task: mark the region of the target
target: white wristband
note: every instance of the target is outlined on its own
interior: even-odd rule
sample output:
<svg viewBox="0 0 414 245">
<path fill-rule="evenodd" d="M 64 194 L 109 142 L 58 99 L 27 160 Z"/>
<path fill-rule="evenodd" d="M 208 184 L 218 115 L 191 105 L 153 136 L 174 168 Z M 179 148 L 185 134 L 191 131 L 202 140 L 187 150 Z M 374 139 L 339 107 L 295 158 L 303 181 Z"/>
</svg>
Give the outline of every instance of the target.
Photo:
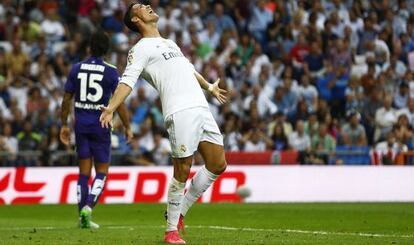
<svg viewBox="0 0 414 245">
<path fill-rule="evenodd" d="M 209 84 L 208 86 L 208 90 L 211 94 L 213 91 L 213 84 Z"/>
</svg>

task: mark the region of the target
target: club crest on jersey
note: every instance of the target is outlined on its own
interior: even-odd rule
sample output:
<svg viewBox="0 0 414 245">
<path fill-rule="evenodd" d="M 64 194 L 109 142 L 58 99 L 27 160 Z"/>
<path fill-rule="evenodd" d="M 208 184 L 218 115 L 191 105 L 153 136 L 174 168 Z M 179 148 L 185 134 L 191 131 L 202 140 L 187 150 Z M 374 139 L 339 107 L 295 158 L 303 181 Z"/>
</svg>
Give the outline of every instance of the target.
<svg viewBox="0 0 414 245">
<path fill-rule="evenodd" d="M 183 144 L 181 144 L 180 147 L 180 151 L 183 153 L 185 153 L 187 150 L 186 146 Z"/>
<path fill-rule="evenodd" d="M 128 53 L 127 61 L 128 65 L 132 64 L 133 60 L 133 50 L 131 49 Z"/>
</svg>

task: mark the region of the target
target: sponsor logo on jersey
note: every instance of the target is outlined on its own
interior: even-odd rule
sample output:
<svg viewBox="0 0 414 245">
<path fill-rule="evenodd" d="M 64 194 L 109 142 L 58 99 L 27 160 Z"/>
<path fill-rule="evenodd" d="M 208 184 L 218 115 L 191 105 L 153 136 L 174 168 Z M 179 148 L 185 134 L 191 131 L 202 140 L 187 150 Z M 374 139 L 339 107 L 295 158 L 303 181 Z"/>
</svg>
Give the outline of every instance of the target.
<svg viewBox="0 0 414 245">
<path fill-rule="evenodd" d="M 102 106 L 103 107 L 105 106 L 102 104 L 92 104 L 79 102 L 75 102 L 75 108 L 90 110 L 100 110 Z"/>
<path fill-rule="evenodd" d="M 168 60 L 174 58 L 180 57 L 184 57 L 184 55 L 180 52 L 166 52 L 162 53 L 162 54 L 165 60 Z"/>
</svg>

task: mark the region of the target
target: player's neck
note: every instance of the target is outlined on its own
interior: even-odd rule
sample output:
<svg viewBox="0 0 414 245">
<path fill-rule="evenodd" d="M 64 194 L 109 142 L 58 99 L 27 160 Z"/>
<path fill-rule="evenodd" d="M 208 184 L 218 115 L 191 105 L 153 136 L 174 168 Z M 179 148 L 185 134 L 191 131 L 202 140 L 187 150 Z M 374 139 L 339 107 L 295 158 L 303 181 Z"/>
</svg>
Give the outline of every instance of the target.
<svg viewBox="0 0 414 245">
<path fill-rule="evenodd" d="M 142 37 L 146 38 L 150 38 L 161 37 L 161 36 L 156 25 L 154 26 L 150 25 L 152 26 L 148 26 L 141 31 L 142 35 Z"/>
<path fill-rule="evenodd" d="M 105 58 L 102 56 L 90 55 L 90 58 L 95 59 L 99 59 L 103 60 Z"/>
</svg>

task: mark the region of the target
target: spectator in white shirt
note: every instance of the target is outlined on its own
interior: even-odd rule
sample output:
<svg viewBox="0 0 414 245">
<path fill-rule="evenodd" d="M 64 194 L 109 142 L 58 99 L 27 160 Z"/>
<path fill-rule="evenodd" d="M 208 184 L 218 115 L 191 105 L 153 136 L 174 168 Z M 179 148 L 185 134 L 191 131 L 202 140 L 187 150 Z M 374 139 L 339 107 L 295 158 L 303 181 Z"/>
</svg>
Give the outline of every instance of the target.
<svg viewBox="0 0 414 245">
<path fill-rule="evenodd" d="M 270 148 L 273 144 L 272 140 L 265 134 L 258 129 L 256 128 L 254 129 L 253 129 L 248 132 L 243 136 L 242 141 L 244 144 L 244 148 L 243 150 L 247 152 L 262 152 L 266 151 L 266 149 Z"/>
<path fill-rule="evenodd" d="M 344 30 L 345 26 L 338 16 L 338 12 L 334 11 L 335 12 L 332 12 L 330 16 L 330 20 L 332 24 L 332 33 L 341 38 L 345 37 L 344 36 Z"/>
<path fill-rule="evenodd" d="M 401 109 L 407 107 L 409 96 L 410 98 L 409 91 L 409 86 L 407 83 L 403 82 L 402 82 L 399 87 L 399 89 L 395 92 L 394 97 L 394 104 L 397 109 Z"/>
<path fill-rule="evenodd" d="M 0 97 L 0 118 L 9 119 L 11 119 L 11 115 L 10 111 L 6 105 L 2 97 Z"/>
<path fill-rule="evenodd" d="M 310 80 L 308 75 L 303 75 L 301 79 L 301 84 L 298 88 L 298 93 L 300 98 L 304 99 L 308 107 L 308 111 L 316 111 L 317 107 L 318 99 L 318 92 L 314 85 L 310 84 Z"/>
<path fill-rule="evenodd" d="M 406 145 L 401 142 L 397 141 L 394 132 L 390 131 L 387 135 L 386 140 L 378 143 L 375 148 L 375 153 L 378 157 L 380 161 L 381 164 L 386 165 L 390 165 L 395 163 L 396 156 L 401 152 L 405 152 L 409 149 Z"/>
<path fill-rule="evenodd" d="M 18 106 L 18 107 L 23 114 L 24 115 L 26 115 L 26 106 L 28 95 L 29 87 L 28 85 L 24 83 L 22 78 L 18 77 L 19 78 L 15 78 L 14 82 L 11 83 L 11 86 L 8 87 L 8 92 L 10 95 L 11 99 L 16 101 Z"/>
<path fill-rule="evenodd" d="M 253 100 L 257 100 L 257 109 L 260 117 L 263 118 L 266 116 L 275 114 L 278 110 L 277 107 L 272 101 L 269 97 L 264 89 L 259 85 L 254 85 L 253 88 L 252 94 L 245 98 L 244 103 L 244 109 L 247 110 L 249 109 Z"/>
<path fill-rule="evenodd" d="M 296 122 L 296 131 L 292 132 L 289 137 L 289 144 L 292 149 L 299 151 L 306 151 L 310 150 L 311 144 L 309 135 L 306 134 L 304 130 L 304 123 L 301 119 Z"/>
<path fill-rule="evenodd" d="M 412 96 L 408 101 L 408 107 L 398 110 L 397 115 L 399 118 L 402 115 L 406 115 L 409 121 L 409 125 L 410 123 L 411 127 L 414 127 L 414 99 Z"/>
<path fill-rule="evenodd" d="M 335 7 L 335 9 L 337 12 L 339 19 L 342 23 L 349 23 L 349 19 L 350 19 L 348 10 L 343 1 L 339 0 L 334 0 L 332 1 Z"/>
<path fill-rule="evenodd" d="M 311 149 L 311 143 L 309 135 L 306 134 L 304 128 L 304 123 L 301 119 L 296 122 L 296 131 L 292 132 L 289 137 L 289 145 L 290 147 L 298 152 L 298 156 L 297 159 L 300 164 L 306 164 L 309 160 L 308 161 L 310 151 Z"/>
<path fill-rule="evenodd" d="M 266 8 L 266 1 L 262 0 L 258 0 L 257 3 L 254 4 L 252 8 L 252 14 L 249 26 L 249 29 L 251 33 L 258 41 L 258 42 L 263 43 L 263 41 L 265 41 L 267 27 L 273 20 L 273 15 L 271 11 Z"/>
<path fill-rule="evenodd" d="M 194 9 L 194 5 L 191 3 L 187 3 L 186 5 L 185 3 L 184 9 L 182 13 L 182 21 L 184 29 L 188 29 L 191 24 L 195 25 L 197 31 L 201 31 L 203 28 L 203 24 L 201 19 L 199 15 L 197 15 Z"/>
<path fill-rule="evenodd" d="M 395 55 L 395 54 L 391 56 L 390 60 L 383 65 L 382 68 L 383 71 L 386 71 L 390 70 L 396 78 L 400 78 L 404 76 L 406 74 L 407 68 L 405 64 L 400 60 L 399 59 L 398 55 Z"/>
<path fill-rule="evenodd" d="M 378 109 L 377 110 L 375 114 L 375 123 L 376 127 L 374 135 L 374 141 L 376 142 L 380 139 L 386 137 L 387 133 L 391 131 L 392 127 L 397 120 L 397 114 L 396 110 L 392 107 L 392 97 L 390 94 L 386 94 L 384 98 L 383 107 L 382 107 Z"/>
<path fill-rule="evenodd" d="M 198 34 L 198 38 L 200 42 L 201 43 L 209 45 L 209 47 L 213 50 L 215 50 L 220 40 L 220 34 L 216 31 L 216 27 L 215 24 L 213 20 L 208 20 L 206 25 L 206 29 L 202 31 Z"/>
<path fill-rule="evenodd" d="M 58 16 L 55 9 L 49 9 L 46 14 L 46 16 L 45 20 L 43 20 L 41 24 L 41 28 L 42 32 L 46 35 L 46 38 L 49 43 L 54 43 L 54 42 L 62 40 L 65 35 L 65 30 L 61 21 L 59 21 Z"/>
<path fill-rule="evenodd" d="M 158 23 L 159 30 L 162 32 L 168 27 L 172 28 L 173 31 L 176 31 L 181 30 L 181 26 L 180 21 L 176 18 L 178 17 L 174 14 L 174 10 L 172 5 L 167 5 L 165 8 L 165 14 L 160 16 Z"/>
<path fill-rule="evenodd" d="M 2 129 L 2 133 L 0 135 L 0 152 L 6 152 L 8 155 L 4 157 L 0 155 L 0 162 L 7 163 L 5 164 L 12 163 L 15 159 L 16 161 L 16 155 L 15 155 L 18 151 L 18 142 L 17 138 L 12 135 L 12 129 L 10 124 L 9 123 L 5 123 Z M 0 167 L 2 166 L 0 163 Z"/>
<path fill-rule="evenodd" d="M 237 121 L 240 119 L 233 113 L 226 117 L 223 128 L 224 142 L 224 147 L 226 151 L 240 151 L 241 149 L 240 144 L 241 146 L 242 135 L 237 125 Z"/>
</svg>

